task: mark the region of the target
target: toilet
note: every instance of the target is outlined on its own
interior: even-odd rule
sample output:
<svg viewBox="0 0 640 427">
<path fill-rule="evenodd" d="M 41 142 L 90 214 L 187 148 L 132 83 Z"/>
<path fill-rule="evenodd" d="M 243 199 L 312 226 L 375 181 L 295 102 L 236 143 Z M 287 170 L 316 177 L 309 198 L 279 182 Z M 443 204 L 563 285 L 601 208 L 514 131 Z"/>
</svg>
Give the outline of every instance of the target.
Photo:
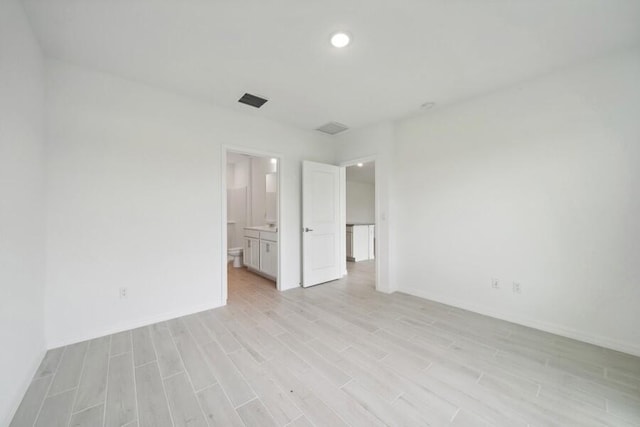
<svg viewBox="0 0 640 427">
<path fill-rule="evenodd" d="M 241 247 L 237 247 L 235 248 L 229 248 L 228 251 L 228 256 L 232 257 L 233 259 L 233 267 L 235 268 L 239 268 L 243 266 L 242 260 L 243 248 Z"/>
</svg>

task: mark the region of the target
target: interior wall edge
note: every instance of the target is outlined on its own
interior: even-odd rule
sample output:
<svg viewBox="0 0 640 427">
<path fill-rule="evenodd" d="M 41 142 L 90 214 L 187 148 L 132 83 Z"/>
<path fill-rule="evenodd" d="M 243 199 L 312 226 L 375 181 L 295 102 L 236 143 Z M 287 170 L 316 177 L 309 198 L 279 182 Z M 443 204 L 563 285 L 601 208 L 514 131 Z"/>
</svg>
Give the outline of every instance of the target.
<svg viewBox="0 0 640 427">
<path fill-rule="evenodd" d="M 506 321 L 564 337 L 584 342 L 613 350 L 640 357 L 640 346 L 633 343 L 610 339 L 601 335 L 594 334 L 568 327 L 559 324 L 541 321 L 515 314 L 507 311 L 494 309 L 481 305 L 416 288 L 408 286 L 400 286 L 399 292 L 466 310 L 493 318 Z"/>
</svg>

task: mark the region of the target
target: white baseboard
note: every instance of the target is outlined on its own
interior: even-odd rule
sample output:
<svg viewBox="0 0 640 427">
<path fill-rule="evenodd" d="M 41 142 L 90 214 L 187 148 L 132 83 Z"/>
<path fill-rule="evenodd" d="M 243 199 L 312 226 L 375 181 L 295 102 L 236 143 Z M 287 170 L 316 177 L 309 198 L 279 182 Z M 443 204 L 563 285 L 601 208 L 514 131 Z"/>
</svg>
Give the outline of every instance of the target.
<svg viewBox="0 0 640 427">
<path fill-rule="evenodd" d="M 50 349 L 64 346 L 121 332 L 180 317 L 220 307 L 225 304 L 214 305 L 210 304 L 204 304 L 184 309 L 171 311 L 156 315 L 134 320 L 119 324 L 115 327 L 92 331 L 80 336 L 69 339 L 48 341 L 46 346 Z"/>
<path fill-rule="evenodd" d="M 532 328 L 595 345 L 618 351 L 640 357 L 640 345 L 616 340 L 567 327 L 520 316 L 516 314 L 494 309 L 441 295 L 437 295 L 425 290 L 411 287 L 403 287 L 397 291 L 404 293 L 459 308 Z"/>
<path fill-rule="evenodd" d="M 9 426 L 31 383 L 35 374 L 46 354 L 46 350 L 44 349 L 36 355 L 29 365 L 30 367 L 22 382 L 15 387 L 16 392 L 14 396 L 15 396 L 6 409 L 7 413 L 1 415 L 3 419 L 0 419 L 0 425 L 5 426 Z"/>
</svg>

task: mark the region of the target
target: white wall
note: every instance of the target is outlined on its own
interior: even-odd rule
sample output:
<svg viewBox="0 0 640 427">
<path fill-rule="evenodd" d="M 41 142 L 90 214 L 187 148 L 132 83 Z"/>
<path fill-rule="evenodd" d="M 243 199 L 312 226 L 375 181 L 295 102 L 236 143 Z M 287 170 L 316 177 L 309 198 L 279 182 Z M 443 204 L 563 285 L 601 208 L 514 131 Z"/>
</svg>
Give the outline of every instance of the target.
<svg viewBox="0 0 640 427">
<path fill-rule="evenodd" d="M 346 223 L 375 223 L 375 184 L 346 180 Z"/>
<path fill-rule="evenodd" d="M 234 164 L 234 178 L 233 182 L 234 188 L 249 187 L 250 185 L 250 181 L 251 171 L 250 173 L 251 166 L 251 162 L 249 156 L 244 159 L 239 161 Z"/>
<path fill-rule="evenodd" d="M 227 163 L 227 221 L 231 221 L 234 223 L 227 225 L 227 248 L 237 248 L 243 246 L 243 242 L 244 230 L 251 215 L 251 206 L 250 199 L 251 195 L 249 183 L 250 183 L 250 157 L 245 157 L 241 159 L 234 159 L 235 163 Z M 231 256 L 228 260 L 232 260 Z"/>
<path fill-rule="evenodd" d="M 243 246 L 243 233 L 245 226 L 246 228 L 248 190 L 246 186 L 236 188 L 227 188 L 227 248 L 238 248 Z"/>
<path fill-rule="evenodd" d="M 227 189 L 231 189 L 235 188 L 235 165 L 232 163 L 227 163 L 226 170 L 227 171 L 226 178 Z"/>
<path fill-rule="evenodd" d="M 221 194 L 221 170 L 225 161 L 222 145 L 280 153 L 283 190 L 280 235 L 282 261 L 281 282 L 284 289 L 298 286 L 300 279 L 300 161 L 304 158 L 320 161 L 332 160 L 333 152 L 324 138 L 258 118 L 218 108 L 122 79 L 57 62 L 48 64 L 49 133 L 51 137 L 49 153 L 48 181 L 47 302 L 46 306 L 47 336 L 50 347 L 68 343 L 191 312 L 221 305 L 224 298 L 221 282 L 222 241 L 226 226 L 221 223 L 221 208 L 225 194 Z M 119 287 L 128 287 L 127 299 L 118 299 Z"/>
<path fill-rule="evenodd" d="M 43 184 L 44 114 L 44 73 L 42 55 L 29 27 L 20 2 L 15 0 L 2 0 L 0 4 L 0 295 L 0 425 L 8 425 L 44 353 L 45 346 L 43 312 L 44 278 L 44 188 Z"/>
<path fill-rule="evenodd" d="M 252 157 L 250 161 L 251 167 L 250 182 L 251 180 L 251 189 L 250 193 L 251 197 L 251 217 L 250 226 L 261 226 L 266 224 L 265 220 L 266 210 L 266 175 L 269 171 L 269 158 L 263 157 Z"/>
<path fill-rule="evenodd" d="M 640 52 L 636 50 L 557 72 L 509 89 L 397 123 L 394 182 L 395 279 L 402 291 L 640 355 L 640 285 L 640 93 Z M 489 285 L 493 277 L 499 279 L 503 289 L 493 291 Z M 522 284 L 522 295 L 515 295 L 511 290 L 514 280 Z"/>
</svg>

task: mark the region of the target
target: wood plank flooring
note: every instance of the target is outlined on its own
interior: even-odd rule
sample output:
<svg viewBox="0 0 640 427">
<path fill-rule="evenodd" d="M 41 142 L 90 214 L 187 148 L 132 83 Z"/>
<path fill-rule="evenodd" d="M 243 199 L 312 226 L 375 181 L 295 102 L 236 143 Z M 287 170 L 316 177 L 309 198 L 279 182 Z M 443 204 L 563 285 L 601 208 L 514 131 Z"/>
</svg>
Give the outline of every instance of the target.
<svg viewBox="0 0 640 427">
<path fill-rule="evenodd" d="M 273 283 L 241 269 L 229 269 L 229 302 L 224 307 L 48 351 L 10 426 L 172 427 L 193 426 L 449 426 L 640 426 L 640 358 L 627 355 L 403 294 L 385 295 L 373 291 L 373 262 L 349 263 L 350 274 L 345 279 L 308 289 L 277 292 Z"/>
</svg>

